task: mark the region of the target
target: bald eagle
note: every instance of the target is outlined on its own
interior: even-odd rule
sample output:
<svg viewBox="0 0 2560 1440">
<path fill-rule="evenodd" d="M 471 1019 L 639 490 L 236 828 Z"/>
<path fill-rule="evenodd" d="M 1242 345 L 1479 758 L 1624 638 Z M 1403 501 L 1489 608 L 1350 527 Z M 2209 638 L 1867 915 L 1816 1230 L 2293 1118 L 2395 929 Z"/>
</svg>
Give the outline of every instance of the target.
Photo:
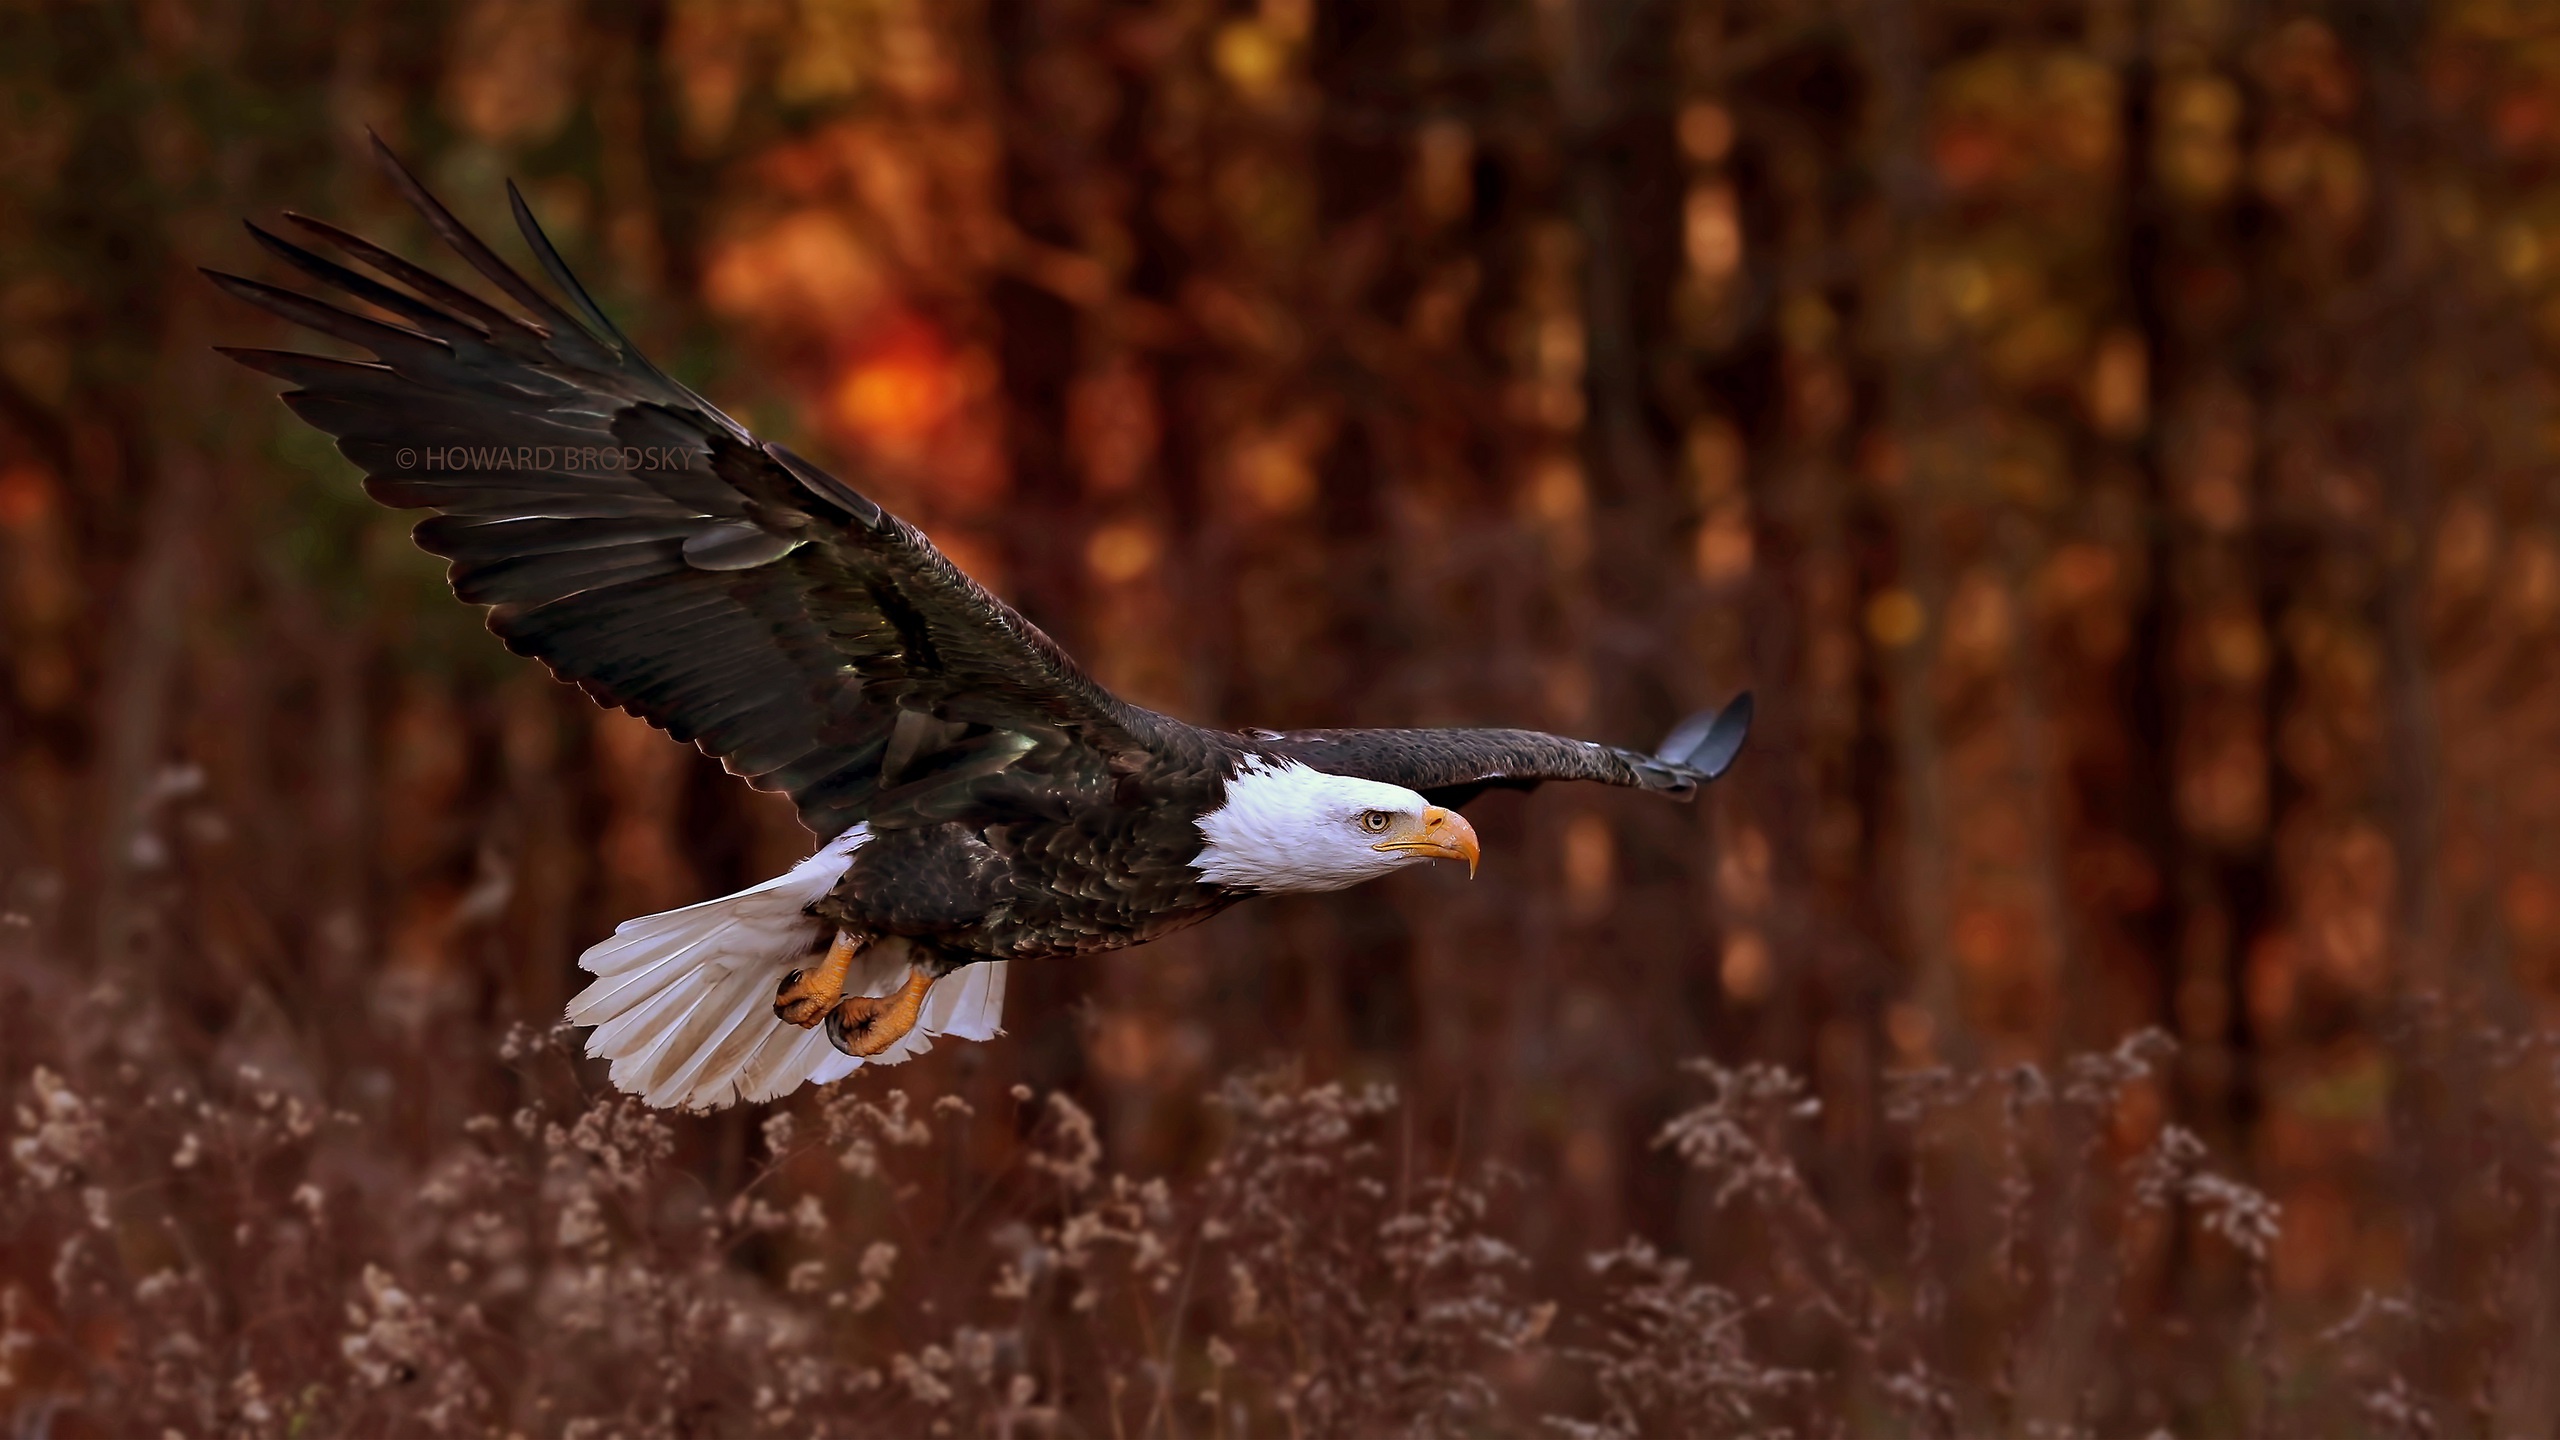
<svg viewBox="0 0 2560 1440">
<path fill-rule="evenodd" d="M 1682 723 L 1653 755 L 1518 729 L 1223 731 L 1194 726 L 1115 698 L 1037 628 L 954 566 L 920 532 L 835 475 L 748 431 L 642 356 L 579 286 L 511 183 L 512 216 L 556 296 L 531 283 L 461 224 L 376 140 L 381 167 L 436 235 L 518 308 L 511 310 L 340 228 L 296 214 L 288 223 L 375 273 L 368 275 L 250 224 L 263 249 L 384 318 L 234 275 L 206 272 L 228 294 L 368 353 L 369 361 L 227 346 L 222 353 L 293 386 L 281 398 L 362 470 L 377 502 L 433 512 L 413 533 L 504 643 L 589 693 L 695 745 L 758 788 L 788 794 L 821 845 L 790 872 L 740 893 L 625 923 L 579 958 L 595 979 L 567 1008 L 617 1085 L 654 1105 L 706 1108 L 762 1099 L 925 1052 L 936 1035 L 984 1040 L 998 1034 L 1007 965 L 1136 945 L 1193 925 L 1252 895 L 1342 889 L 1428 859 L 1478 862 L 1478 838 L 1458 810 L 1485 790 L 1582 779 L 1685 799 L 1731 764 L 1749 725 L 1749 695 Z"/>
</svg>

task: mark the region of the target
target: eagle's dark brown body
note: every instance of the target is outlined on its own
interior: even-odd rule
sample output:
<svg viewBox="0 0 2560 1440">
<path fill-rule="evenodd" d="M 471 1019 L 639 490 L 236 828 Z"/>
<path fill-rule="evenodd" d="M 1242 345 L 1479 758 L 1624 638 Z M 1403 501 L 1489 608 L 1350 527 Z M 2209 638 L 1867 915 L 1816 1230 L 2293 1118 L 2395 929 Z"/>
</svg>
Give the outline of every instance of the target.
<svg viewBox="0 0 2560 1440">
<path fill-rule="evenodd" d="M 1203 921 L 1247 894 L 1207 883 L 1186 863 L 1200 848 L 1197 816 L 1215 808 L 1223 788 L 1226 757 L 1204 746 L 1199 761 L 1150 766 L 1143 780 L 1123 785 L 1106 773 L 1049 777 L 1036 805 L 1011 805 L 999 794 L 978 801 L 979 817 L 908 828 L 878 829 L 815 913 L 857 932 L 905 936 L 927 947 L 945 967 L 982 959 L 1042 959 L 1113 949 L 1144 942 Z"/>
</svg>

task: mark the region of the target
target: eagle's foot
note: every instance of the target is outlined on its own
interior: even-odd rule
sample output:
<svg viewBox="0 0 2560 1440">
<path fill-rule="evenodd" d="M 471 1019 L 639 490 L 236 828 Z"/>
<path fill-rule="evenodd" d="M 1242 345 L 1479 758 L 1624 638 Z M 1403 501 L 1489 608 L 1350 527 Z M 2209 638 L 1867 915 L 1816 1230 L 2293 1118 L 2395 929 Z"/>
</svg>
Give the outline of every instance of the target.
<svg viewBox="0 0 2560 1440">
<path fill-rule="evenodd" d="M 850 932 L 838 930 L 825 959 L 814 972 L 793 968 L 777 987 L 773 1008 L 775 1015 L 783 1022 L 805 1028 L 818 1024 L 835 1009 L 842 996 L 852 961 L 866 943 Z"/>
<path fill-rule="evenodd" d="M 831 1043 L 842 1053 L 864 1057 L 878 1056 L 905 1038 L 917 1023 L 924 1000 L 935 979 L 923 967 L 913 967 L 903 987 L 887 996 L 846 998 L 826 1016 L 826 1030 Z"/>
</svg>

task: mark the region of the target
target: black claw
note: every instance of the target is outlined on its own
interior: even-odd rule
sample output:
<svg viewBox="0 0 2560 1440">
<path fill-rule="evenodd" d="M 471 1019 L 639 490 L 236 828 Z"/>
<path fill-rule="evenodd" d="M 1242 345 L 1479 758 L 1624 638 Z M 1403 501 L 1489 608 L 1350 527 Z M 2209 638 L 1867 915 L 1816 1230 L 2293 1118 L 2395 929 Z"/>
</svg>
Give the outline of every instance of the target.
<svg viewBox="0 0 2560 1440">
<path fill-rule="evenodd" d="M 844 1007 L 840 1005 L 828 1013 L 823 1023 L 825 1032 L 832 1046 L 842 1053 L 849 1055 L 859 1054 L 852 1046 L 844 1017 Z M 865 1029 L 869 1028 L 866 1022 Z"/>
<path fill-rule="evenodd" d="M 805 972 L 801 969 L 796 968 L 789 971 L 778 984 L 776 994 L 778 998 L 789 991 L 799 983 Z"/>
</svg>

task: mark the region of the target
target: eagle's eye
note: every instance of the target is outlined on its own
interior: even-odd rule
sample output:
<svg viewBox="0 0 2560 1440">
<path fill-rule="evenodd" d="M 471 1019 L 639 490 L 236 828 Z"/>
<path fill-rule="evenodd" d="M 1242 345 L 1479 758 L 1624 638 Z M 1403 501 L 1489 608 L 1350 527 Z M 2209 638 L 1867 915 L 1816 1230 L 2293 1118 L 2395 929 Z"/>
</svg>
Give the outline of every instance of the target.
<svg viewBox="0 0 2560 1440">
<path fill-rule="evenodd" d="M 1373 809 L 1362 813 L 1359 818 L 1359 824 L 1364 831 L 1371 833 L 1383 833 L 1393 821 L 1389 812 Z"/>
</svg>

